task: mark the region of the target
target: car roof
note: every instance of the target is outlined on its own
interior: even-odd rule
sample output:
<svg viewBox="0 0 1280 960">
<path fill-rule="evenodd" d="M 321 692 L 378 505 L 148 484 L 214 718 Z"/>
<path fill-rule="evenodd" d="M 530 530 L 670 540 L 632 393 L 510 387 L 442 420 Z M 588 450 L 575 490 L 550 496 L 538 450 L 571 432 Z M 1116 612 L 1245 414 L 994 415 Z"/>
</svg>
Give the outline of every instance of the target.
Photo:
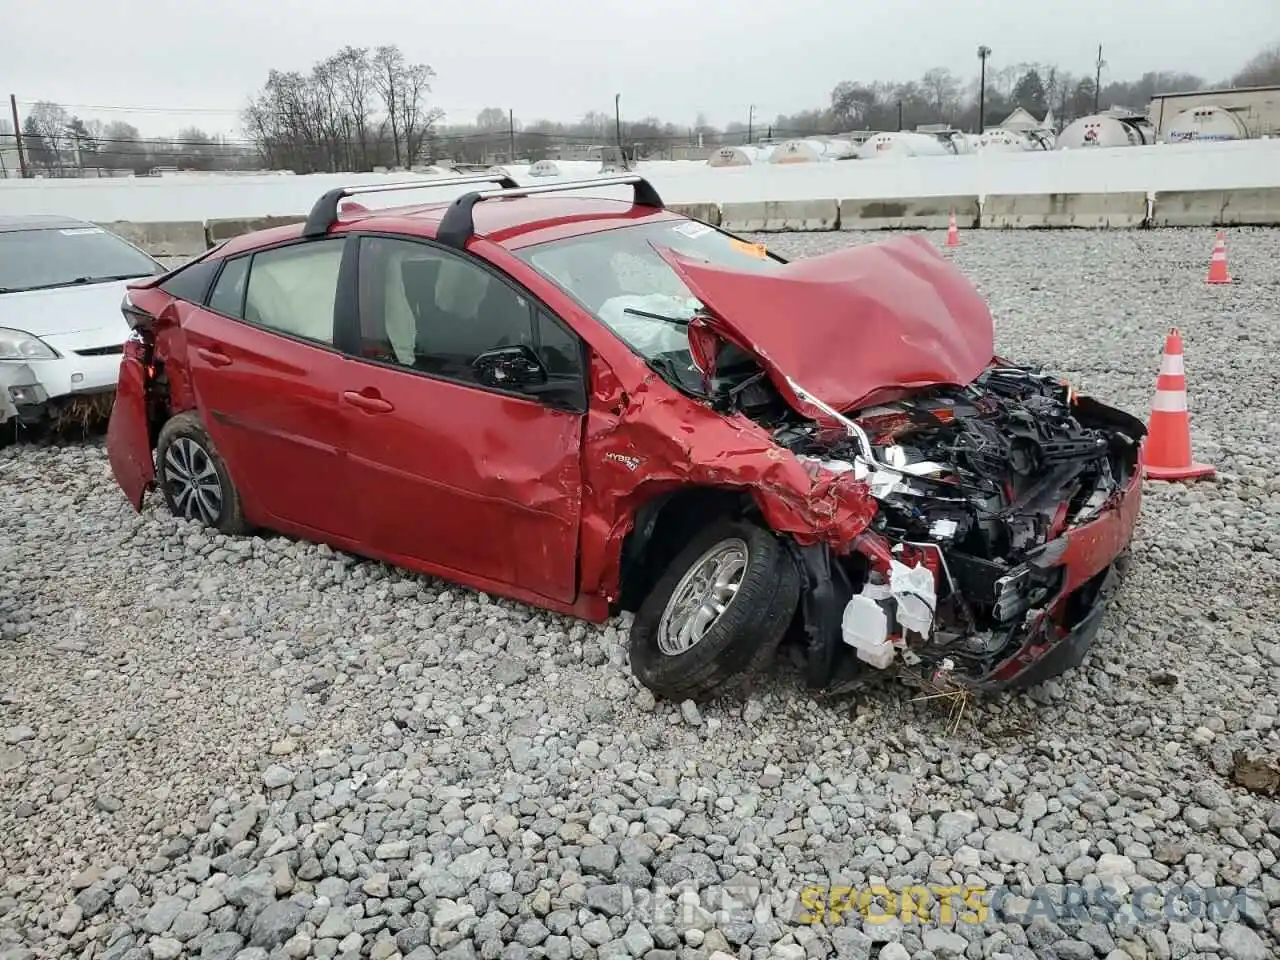
<svg viewBox="0 0 1280 960">
<path fill-rule="evenodd" d="M 672 211 L 604 198 L 553 194 L 491 199 L 477 203 L 473 209 L 475 234 L 512 251 L 537 244 L 609 230 L 638 223 L 686 219 Z M 351 229 L 434 238 L 440 222 L 450 205 L 450 201 L 422 205 L 350 211 L 341 214 L 336 230 Z M 223 257 L 298 237 L 302 232 L 302 224 L 298 223 L 243 235 L 229 240 L 221 249 Z"/>
<path fill-rule="evenodd" d="M 55 215 L 0 215 L 0 233 L 33 230 L 79 228 L 92 227 L 96 225 L 78 219 Z"/>
</svg>

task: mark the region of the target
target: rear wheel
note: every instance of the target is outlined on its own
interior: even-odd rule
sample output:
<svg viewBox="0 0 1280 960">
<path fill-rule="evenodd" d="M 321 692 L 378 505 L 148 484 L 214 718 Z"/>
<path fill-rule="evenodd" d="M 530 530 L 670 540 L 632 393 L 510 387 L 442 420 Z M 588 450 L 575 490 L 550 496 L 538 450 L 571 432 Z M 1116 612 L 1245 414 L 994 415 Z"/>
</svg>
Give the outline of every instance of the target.
<svg viewBox="0 0 1280 960">
<path fill-rule="evenodd" d="M 693 538 L 668 566 L 637 611 L 630 635 L 630 663 L 637 678 L 655 694 L 674 700 L 706 699 L 719 695 L 764 667 L 773 655 L 795 613 L 801 583 L 798 570 L 781 542 L 769 531 L 749 521 L 727 520 L 710 525 Z"/>
<path fill-rule="evenodd" d="M 173 417 L 162 428 L 157 444 L 157 463 L 156 478 L 170 512 L 176 516 L 198 521 L 227 535 L 243 534 L 249 529 L 244 519 L 240 498 L 227 469 L 195 412 L 187 412 Z"/>
</svg>

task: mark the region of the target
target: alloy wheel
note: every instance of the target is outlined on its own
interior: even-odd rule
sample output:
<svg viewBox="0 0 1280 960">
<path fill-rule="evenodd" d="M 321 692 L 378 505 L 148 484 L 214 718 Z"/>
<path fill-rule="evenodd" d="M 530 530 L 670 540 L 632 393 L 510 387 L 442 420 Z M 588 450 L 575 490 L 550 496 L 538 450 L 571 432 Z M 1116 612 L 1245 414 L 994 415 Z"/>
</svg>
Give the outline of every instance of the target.
<svg viewBox="0 0 1280 960">
<path fill-rule="evenodd" d="M 220 477 L 209 453 L 195 440 L 179 436 L 169 446 L 164 459 L 164 482 L 176 512 L 185 519 L 197 519 L 211 526 L 216 525 L 223 507 L 223 491 Z"/>
<path fill-rule="evenodd" d="M 657 640 L 660 651 L 667 656 L 676 656 L 687 652 L 699 643 L 729 607 L 737 593 L 747 570 L 749 555 L 747 544 L 740 538 L 731 538 L 718 543 L 705 552 L 682 577 L 669 599 L 658 626 Z"/>
</svg>

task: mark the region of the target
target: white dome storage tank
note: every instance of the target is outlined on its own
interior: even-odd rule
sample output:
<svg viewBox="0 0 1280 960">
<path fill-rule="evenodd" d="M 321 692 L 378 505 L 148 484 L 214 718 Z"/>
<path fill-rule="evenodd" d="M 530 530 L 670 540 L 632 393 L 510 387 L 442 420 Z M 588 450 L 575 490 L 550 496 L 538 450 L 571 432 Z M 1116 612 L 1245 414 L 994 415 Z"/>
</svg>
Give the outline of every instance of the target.
<svg viewBox="0 0 1280 960">
<path fill-rule="evenodd" d="M 945 143 L 933 135 L 904 131 L 875 134 L 859 149 L 859 156 L 864 159 L 925 156 L 948 156 L 956 154 L 956 148 L 949 142 Z"/>
<path fill-rule="evenodd" d="M 980 138 L 980 149 L 984 151 L 999 152 L 1023 152 L 1033 149 L 1042 149 L 1027 137 L 1018 131 L 1002 128 L 992 128 L 983 133 Z"/>
<path fill-rule="evenodd" d="M 818 162 L 827 159 L 826 145 L 821 140 L 805 139 L 794 139 L 783 142 L 774 148 L 769 161 L 774 164 L 787 164 L 813 162 Z"/>
<path fill-rule="evenodd" d="M 755 146 L 742 145 L 740 146 L 723 146 L 714 151 L 705 163 L 708 167 L 736 167 L 747 166 L 767 161 L 768 151 Z"/>
<path fill-rule="evenodd" d="M 1176 115 L 1168 124 L 1163 142 L 1170 143 L 1248 139 L 1248 132 L 1240 118 L 1232 112 L 1217 106 L 1201 106 L 1185 110 Z"/>
<path fill-rule="evenodd" d="M 1098 114 L 1081 118 L 1068 125 L 1056 139 L 1056 149 L 1074 149 L 1086 147 L 1117 147 L 1154 144 L 1155 136 L 1154 128 L 1142 118 L 1121 117 Z"/>
<path fill-rule="evenodd" d="M 544 159 L 535 162 L 528 168 L 528 176 L 537 178 L 544 177 L 555 177 L 563 175 L 560 170 L 555 161 Z"/>
</svg>

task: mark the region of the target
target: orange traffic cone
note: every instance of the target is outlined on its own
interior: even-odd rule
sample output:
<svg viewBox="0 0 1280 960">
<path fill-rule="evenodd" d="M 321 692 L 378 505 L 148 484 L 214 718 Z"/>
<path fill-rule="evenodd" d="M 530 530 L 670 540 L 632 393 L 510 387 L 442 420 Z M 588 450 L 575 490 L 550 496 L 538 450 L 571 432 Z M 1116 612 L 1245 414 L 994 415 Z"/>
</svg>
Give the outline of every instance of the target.
<svg viewBox="0 0 1280 960">
<path fill-rule="evenodd" d="M 1187 407 L 1182 341 L 1177 329 L 1173 328 L 1167 336 L 1158 379 L 1143 456 L 1145 475 L 1153 479 L 1166 480 L 1194 479 L 1214 476 L 1215 467 L 1194 462 L 1192 457 L 1189 418 Z"/>
<path fill-rule="evenodd" d="M 1206 282 L 1210 284 L 1228 284 L 1232 282 L 1228 272 L 1225 232 L 1219 229 L 1216 239 L 1211 258 L 1209 271 Z"/>
<path fill-rule="evenodd" d="M 948 229 L 946 241 L 946 246 L 951 247 L 959 246 L 959 238 L 957 222 L 954 210 L 950 212 Z"/>
</svg>

